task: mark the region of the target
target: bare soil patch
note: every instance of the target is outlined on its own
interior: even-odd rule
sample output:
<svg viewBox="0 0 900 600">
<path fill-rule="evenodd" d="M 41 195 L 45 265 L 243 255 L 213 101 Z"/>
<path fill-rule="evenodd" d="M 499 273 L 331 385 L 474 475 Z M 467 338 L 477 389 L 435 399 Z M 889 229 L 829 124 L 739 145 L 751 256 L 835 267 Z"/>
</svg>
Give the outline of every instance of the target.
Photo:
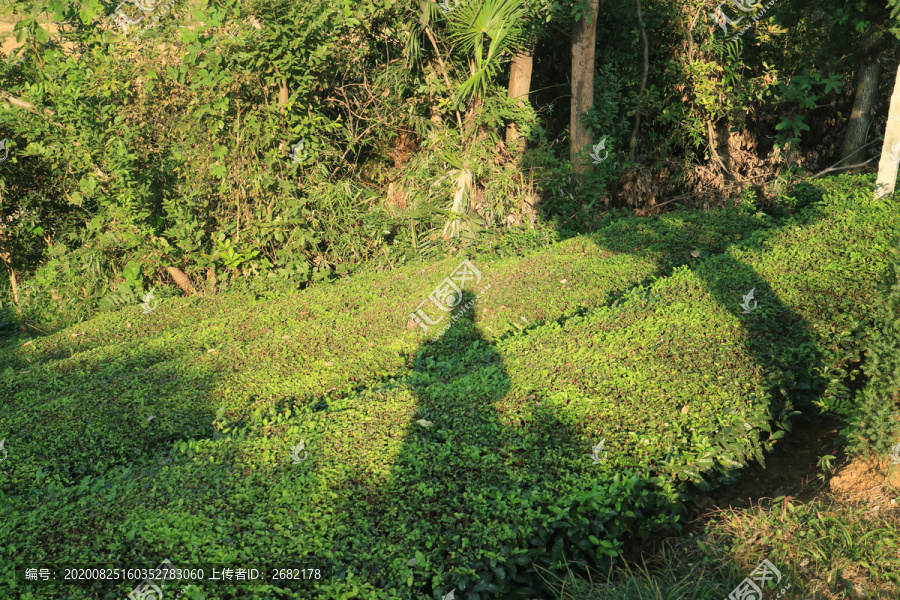
<svg viewBox="0 0 900 600">
<path fill-rule="evenodd" d="M 829 483 L 832 493 L 846 501 L 857 503 L 864 502 L 880 509 L 898 509 L 898 504 L 895 499 L 900 493 L 900 465 L 892 464 L 892 459 L 880 460 L 868 460 L 861 458 L 857 458 L 842 466 Z"/>
<path fill-rule="evenodd" d="M 7 56 L 13 50 L 22 46 L 24 42 L 17 42 L 13 33 L 16 22 L 0 22 L 0 52 Z M 58 26 L 53 23 L 40 23 L 44 27 L 49 27 L 51 35 L 56 35 L 58 31 Z"/>
</svg>

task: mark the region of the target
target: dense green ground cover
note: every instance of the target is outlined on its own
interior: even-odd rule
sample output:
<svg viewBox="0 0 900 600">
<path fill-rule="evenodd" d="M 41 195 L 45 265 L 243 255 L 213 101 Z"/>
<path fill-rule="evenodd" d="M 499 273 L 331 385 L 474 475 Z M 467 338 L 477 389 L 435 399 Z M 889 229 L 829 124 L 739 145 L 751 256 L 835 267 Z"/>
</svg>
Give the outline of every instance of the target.
<svg viewBox="0 0 900 600">
<path fill-rule="evenodd" d="M 148 315 L 129 307 L 41 339 L 10 345 L 0 353 L 0 432 L 9 454 L 0 471 L 0 581 L 13 586 L 14 569 L 42 562 L 80 566 L 170 560 L 176 565 L 264 562 L 274 565 L 315 557 L 333 566 L 333 577 L 295 598 L 439 598 L 454 588 L 464 600 L 532 593 L 539 582 L 531 563 L 551 568 L 569 560 L 602 565 L 627 539 L 677 523 L 689 480 L 703 487 L 727 482 L 746 460 L 757 457 L 790 427 L 790 417 L 812 401 L 834 409 L 845 403 L 842 376 L 857 353 L 862 321 L 879 301 L 877 282 L 885 276 L 900 221 L 890 201 L 871 201 L 861 179 L 841 178 L 828 183 L 829 195 L 783 220 L 733 211 L 620 220 L 591 235 L 568 240 L 526 257 L 500 260 L 475 257 L 486 293 L 438 342 L 405 327 L 408 315 L 462 259 L 412 265 L 387 274 L 367 274 L 265 302 L 237 294 L 166 301 Z M 277 597 L 270 586 L 219 587 L 189 589 L 186 597 Z M 104 597 L 102 592 L 49 586 L 17 589 L 22 598 Z M 739 304 L 752 287 L 759 307 L 745 315 Z M 293 465 L 289 452 L 303 439 L 308 459 Z M 587 456 L 602 439 L 599 464 Z"/>
</svg>

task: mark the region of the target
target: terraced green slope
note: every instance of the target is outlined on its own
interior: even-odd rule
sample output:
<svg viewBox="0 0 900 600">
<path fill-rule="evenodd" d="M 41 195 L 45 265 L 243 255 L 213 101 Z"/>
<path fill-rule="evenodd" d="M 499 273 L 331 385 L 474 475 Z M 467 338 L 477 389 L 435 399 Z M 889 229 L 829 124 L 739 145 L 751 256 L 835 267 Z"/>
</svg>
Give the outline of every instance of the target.
<svg viewBox="0 0 900 600">
<path fill-rule="evenodd" d="M 334 566 L 327 581 L 278 596 L 271 585 L 194 587 L 195 597 L 438 598 L 455 588 L 457 598 L 529 597 L 540 580 L 530 565 L 557 566 L 566 559 L 600 563 L 629 538 L 675 523 L 686 480 L 716 486 L 781 435 L 797 405 L 841 400 L 840 372 L 856 349 L 854 330 L 877 300 L 876 283 L 885 272 L 900 220 L 889 201 L 871 202 L 859 179 L 838 179 L 831 196 L 777 228 L 760 218 L 730 213 L 622 220 L 591 236 L 573 239 L 526 258 L 490 262 L 477 259 L 485 295 L 436 342 L 406 327 L 408 316 L 462 259 L 359 277 L 266 303 L 231 295 L 170 301 L 146 316 L 136 306 L 0 354 L 0 429 L 10 456 L 0 468 L 0 581 L 19 586 L 12 569 L 43 562 L 82 566 L 168 559 L 177 566 L 255 562 L 288 566 L 288 560 L 317 558 Z M 111 592 L 47 584 L 17 589 L 22 598 L 124 597 L 122 583 Z M 758 305 L 747 315 L 739 305 L 752 287 Z"/>
</svg>

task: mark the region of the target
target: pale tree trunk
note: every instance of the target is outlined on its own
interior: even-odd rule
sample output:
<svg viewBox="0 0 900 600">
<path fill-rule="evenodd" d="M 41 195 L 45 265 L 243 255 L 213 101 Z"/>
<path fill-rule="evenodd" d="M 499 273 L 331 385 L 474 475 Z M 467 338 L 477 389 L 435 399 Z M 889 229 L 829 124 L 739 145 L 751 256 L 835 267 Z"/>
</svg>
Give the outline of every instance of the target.
<svg viewBox="0 0 900 600">
<path fill-rule="evenodd" d="M 5 233 L 6 226 L 5 219 L 0 221 L 0 242 L 4 242 L 0 247 L 0 258 L 5 264 L 8 270 L 10 283 L 17 314 L 21 315 L 21 309 L 19 297 L 17 280 L 13 265 L 11 250 L 4 251 L 8 237 Z M 4 200 L 0 195 L 0 205 Z M 21 214 L 20 210 L 17 215 Z"/>
<path fill-rule="evenodd" d="M 16 310 L 17 314 L 21 316 L 22 312 L 20 303 L 19 298 L 17 280 L 15 272 L 10 265 L 9 272 L 9 276 L 14 302 L 16 306 Z"/>
<path fill-rule="evenodd" d="M 282 79 L 279 83 L 279 91 L 277 103 L 282 113 L 286 110 L 287 105 L 289 98 L 289 91 L 286 79 Z M 280 148 L 283 153 L 286 148 L 291 146 L 290 140 L 280 142 Z M 239 228 L 238 230 L 238 236 L 239 234 Z"/>
<path fill-rule="evenodd" d="M 877 199 L 893 193 L 895 187 L 898 169 L 898 162 L 897 158 L 900 154 L 900 63 L 898 67 L 890 103 L 889 111 L 875 189 Z"/>
<path fill-rule="evenodd" d="M 276 74 L 280 79 L 278 86 L 278 95 L 277 104 L 281 112 L 284 113 L 286 109 L 289 98 L 289 91 L 286 79 L 276 70 Z M 280 151 L 285 152 L 291 145 L 291 141 L 287 140 L 280 143 Z"/>
<path fill-rule="evenodd" d="M 470 193 L 472 189 L 472 174 L 469 170 L 464 168 L 458 172 L 455 184 L 456 188 L 451 209 L 453 216 L 445 225 L 443 232 L 443 239 L 449 239 L 455 237 L 459 237 L 461 229 L 460 222 L 460 216 L 468 213 Z"/>
<path fill-rule="evenodd" d="M 582 120 L 583 114 L 593 107 L 593 96 L 595 61 L 596 27 L 599 4 L 599 0 L 590 0 L 589 8 L 574 25 L 572 43 L 571 104 L 570 129 L 570 157 L 575 172 L 579 177 L 592 171 L 594 166 L 586 155 L 592 140 L 588 127 Z"/>
<path fill-rule="evenodd" d="M 181 288 L 186 295 L 191 295 L 193 292 L 193 287 L 190 280 L 183 271 L 175 267 L 166 267 L 166 271 Z"/>
<path fill-rule="evenodd" d="M 858 163 L 861 156 L 857 155 L 859 150 L 865 145 L 869 126 L 877 98 L 879 78 L 881 67 L 877 57 L 863 59 L 860 64 L 854 103 L 844 141 L 842 152 L 842 162 L 852 159 L 848 164 Z"/>
<path fill-rule="evenodd" d="M 533 51 L 529 50 L 520 54 L 516 54 L 513 58 L 510 71 L 510 80 L 508 90 L 508 97 L 523 103 L 528 101 L 533 67 Z M 516 151 L 520 156 L 526 148 L 527 140 L 521 136 L 515 124 L 510 122 L 506 130 L 506 143 L 509 148 Z"/>
</svg>

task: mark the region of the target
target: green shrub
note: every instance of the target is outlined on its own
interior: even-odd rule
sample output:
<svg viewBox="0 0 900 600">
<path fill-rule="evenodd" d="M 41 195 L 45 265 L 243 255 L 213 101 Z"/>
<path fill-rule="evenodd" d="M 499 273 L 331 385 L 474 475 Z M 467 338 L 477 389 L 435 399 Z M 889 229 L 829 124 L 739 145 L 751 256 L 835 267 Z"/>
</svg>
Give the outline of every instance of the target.
<svg viewBox="0 0 900 600">
<path fill-rule="evenodd" d="M 895 275 L 887 282 L 890 286 L 883 305 L 879 306 L 869 335 L 865 341 L 865 362 L 864 369 L 869 381 L 858 394 L 856 404 L 844 414 L 850 423 L 841 434 L 846 438 L 848 451 L 855 454 L 887 454 L 894 445 L 900 442 L 897 438 L 900 427 L 900 281 L 900 266 L 895 266 Z"/>
</svg>

